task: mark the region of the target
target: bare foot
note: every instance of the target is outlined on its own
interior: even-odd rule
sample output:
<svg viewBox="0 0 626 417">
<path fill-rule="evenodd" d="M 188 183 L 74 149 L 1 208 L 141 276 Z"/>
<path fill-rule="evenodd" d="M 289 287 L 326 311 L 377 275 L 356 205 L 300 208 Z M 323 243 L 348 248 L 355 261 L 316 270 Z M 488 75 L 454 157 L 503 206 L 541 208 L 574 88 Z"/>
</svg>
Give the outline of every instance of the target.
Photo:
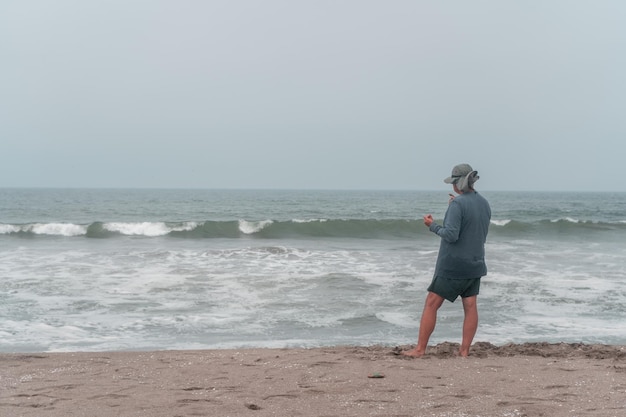
<svg viewBox="0 0 626 417">
<path fill-rule="evenodd" d="M 460 358 L 464 358 L 464 359 L 468 357 L 469 355 L 469 351 L 460 351 L 459 350 L 458 355 Z"/>
<path fill-rule="evenodd" d="M 401 352 L 401 355 L 416 358 L 420 358 L 424 356 L 425 352 L 423 351 L 421 351 L 416 348 L 414 348 L 414 349 Z"/>
</svg>

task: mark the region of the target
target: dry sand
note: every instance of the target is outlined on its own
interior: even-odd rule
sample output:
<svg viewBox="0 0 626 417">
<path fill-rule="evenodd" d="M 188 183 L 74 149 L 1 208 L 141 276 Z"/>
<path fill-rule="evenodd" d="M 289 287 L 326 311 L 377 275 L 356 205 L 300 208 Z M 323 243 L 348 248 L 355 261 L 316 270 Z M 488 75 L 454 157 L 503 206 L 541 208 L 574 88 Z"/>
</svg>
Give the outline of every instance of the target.
<svg viewBox="0 0 626 417">
<path fill-rule="evenodd" d="M 261 349 L 186 351 L 0 354 L 0 417 L 23 416 L 52 417 L 79 416 L 162 416 L 175 417 L 182 416 L 387 416 L 626 416 L 626 346 L 534 343 L 496 347 L 488 343 L 476 343 L 468 359 L 454 357 L 459 345 L 445 343 L 430 348 L 426 358 L 412 359 L 397 356 L 391 347 L 344 347 L 305 349 Z M 368 378 L 377 372 L 382 378 Z"/>
</svg>

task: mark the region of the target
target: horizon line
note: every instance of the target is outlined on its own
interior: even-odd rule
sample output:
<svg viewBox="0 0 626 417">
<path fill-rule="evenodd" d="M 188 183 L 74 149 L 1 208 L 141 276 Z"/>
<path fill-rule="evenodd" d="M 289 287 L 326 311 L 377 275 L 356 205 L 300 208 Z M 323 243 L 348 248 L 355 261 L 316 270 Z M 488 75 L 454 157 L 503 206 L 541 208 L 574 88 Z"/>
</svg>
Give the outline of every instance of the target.
<svg viewBox="0 0 626 417">
<path fill-rule="evenodd" d="M 447 187 L 437 188 L 339 188 L 332 188 L 310 187 L 297 188 L 291 187 L 176 187 L 140 186 L 10 186 L 0 185 L 0 189 L 47 190 L 156 190 L 172 191 L 175 190 L 192 190 L 215 191 L 337 191 L 341 192 L 350 191 L 369 191 L 373 192 L 384 191 L 429 192 L 446 192 Z M 561 189 L 557 190 L 545 189 L 541 190 L 535 189 L 512 189 L 477 189 L 478 192 L 508 192 L 555 193 L 626 193 L 626 190 L 565 190 Z"/>
</svg>

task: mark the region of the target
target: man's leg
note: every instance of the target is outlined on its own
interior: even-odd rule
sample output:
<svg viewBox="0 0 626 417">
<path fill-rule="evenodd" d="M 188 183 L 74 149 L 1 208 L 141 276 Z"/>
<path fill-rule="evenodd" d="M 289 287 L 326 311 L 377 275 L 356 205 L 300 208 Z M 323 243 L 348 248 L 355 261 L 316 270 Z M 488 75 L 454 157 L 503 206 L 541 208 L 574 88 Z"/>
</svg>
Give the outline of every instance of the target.
<svg viewBox="0 0 626 417">
<path fill-rule="evenodd" d="M 465 298 L 462 298 L 464 313 L 463 333 L 461 346 L 458 354 L 463 357 L 467 357 L 474 337 L 477 330 L 478 324 L 477 295 Z"/>
<path fill-rule="evenodd" d="M 417 346 L 411 350 L 402 352 L 403 355 L 415 357 L 420 357 L 424 355 L 428 344 L 429 339 L 435 328 L 437 317 L 437 312 L 445 300 L 444 298 L 432 292 L 428 292 L 423 311 L 420 324 Z"/>
</svg>

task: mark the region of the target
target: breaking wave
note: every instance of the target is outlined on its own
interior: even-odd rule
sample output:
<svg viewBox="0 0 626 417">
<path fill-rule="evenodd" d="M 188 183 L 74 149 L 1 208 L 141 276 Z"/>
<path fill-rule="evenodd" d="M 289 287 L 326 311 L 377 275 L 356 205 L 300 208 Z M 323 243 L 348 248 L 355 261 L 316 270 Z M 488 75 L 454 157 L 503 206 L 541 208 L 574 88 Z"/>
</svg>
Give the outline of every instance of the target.
<svg viewBox="0 0 626 417">
<path fill-rule="evenodd" d="M 265 238 L 270 239 L 293 238 L 359 238 L 402 239 L 424 235 L 428 232 L 421 220 L 389 219 L 320 219 L 277 221 L 268 219 L 257 221 L 248 220 L 164 222 L 94 222 L 90 224 L 52 223 L 0 224 L 0 235 L 11 236 L 56 236 L 71 237 L 108 238 L 123 236 L 133 236 L 150 238 L 167 236 L 178 238 Z M 492 220 L 490 234 L 516 235 L 530 233 L 534 235 L 552 235 L 556 233 L 582 236 L 592 231 L 626 231 L 626 221 L 621 221 L 612 223 L 584 221 L 571 218 L 564 218 L 533 222 L 521 222 L 509 219 Z"/>
</svg>

